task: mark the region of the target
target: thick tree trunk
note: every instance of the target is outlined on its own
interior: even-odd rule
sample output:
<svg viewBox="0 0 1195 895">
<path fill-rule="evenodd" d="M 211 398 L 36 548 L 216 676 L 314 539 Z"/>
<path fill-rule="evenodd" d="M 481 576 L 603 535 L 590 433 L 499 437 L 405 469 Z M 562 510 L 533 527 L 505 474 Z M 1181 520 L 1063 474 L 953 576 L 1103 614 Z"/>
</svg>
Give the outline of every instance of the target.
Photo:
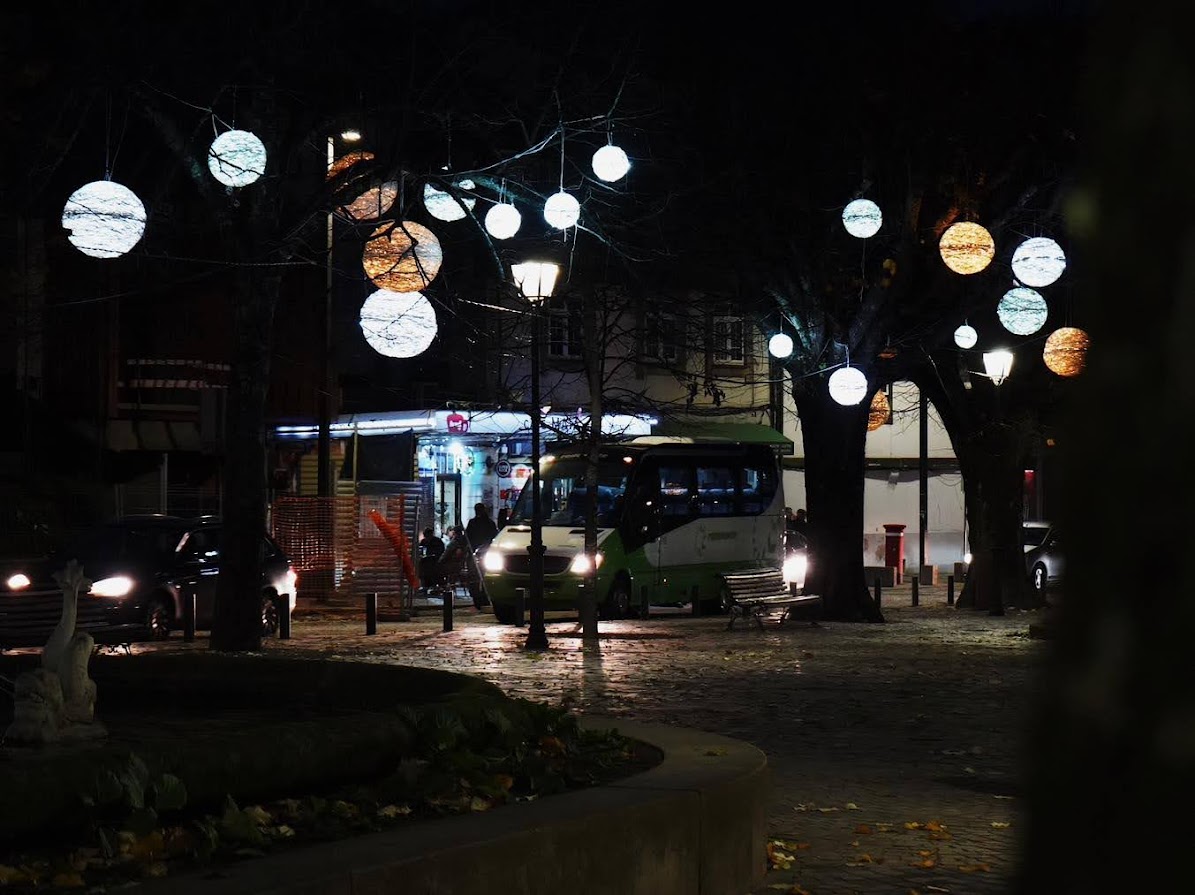
<svg viewBox="0 0 1195 895">
<path fill-rule="evenodd" d="M 866 425 L 869 408 L 867 401 L 852 407 L 841 406 L 830 397 L 823 382 L 814 386 L 793 388 L 797 411 L 804 435 L 806 488 L 811 537 L 811 567 L 807 590 L 822 595 L 826 619 L 847 621 L 884 621 L 867 586 L 863 570 L 864 478 Z"/>
<path fill-rule="evenodd" d="M 224 521 L 221 548 L 221 573 L 219 578 L 210 648 L 229 651 L 251 651 L 261 649 L 263 536 L 266 531 L 266 444 L 265 403 L 269 380 L 273 320 L 279 282 L 277 274 L 246 265 L 240 269 L 234 317 L 234 360 L 228 396 L 228 424 L 224 478 Z"/>
<path fill-rule="evenodd" d="M 957 453 L 963 475 L 972 563 L 958 601 L 959 608 L 972 608 L 1001 615 L 1007 607 L 1029 607 L 1033 601 L 1027 582 L 1021 543 L 1023 466 L 1016 458 L 1020 456 L 1020 439 L 1015 428 L 996 419 L 988 421 L 980 431 L 959 445 Z"/>
<path fill-rule="evenodd" d="M 1086 267 L 1083 313 L 1074 320 L 1092 337 L 1087 370 L 1074 380 L 1078 405 L 1060 440 L 1066 497 L 1060 522 L 1068 528 L 1068 566 L 1057 631 L 1029 745 L 1028 818 L 1023 832 L 1018 893 L 1059 895 L 1186 890 L 1190 875 L 1190 834 L 1185 824 L 1171 820 L 1195 793 L 1195 691 L 1191 669 L 1195 608 L 1187 511 L 1195 502 L 1195 481 L 1190 474 L 1190 421 L 1195 415 L 1192 284 L 1195 280 L 1195 229 L 1189 216 L 1174 211 L 1195 205 L 1195 180 L 1190 175 L 1190 147 L 1195 144 L 1195 61 L 1182 5 L 1144 0 L 1112 3 L 1090 52 L 1087 106 L 1091 155 L 1082 202 L 1075 205 Z M 1106 487 L 1121 482 L 1129 492 L 1110 517 Z M 1122 515 L 1139 523 L 1110 521 Z"/>
</svg>

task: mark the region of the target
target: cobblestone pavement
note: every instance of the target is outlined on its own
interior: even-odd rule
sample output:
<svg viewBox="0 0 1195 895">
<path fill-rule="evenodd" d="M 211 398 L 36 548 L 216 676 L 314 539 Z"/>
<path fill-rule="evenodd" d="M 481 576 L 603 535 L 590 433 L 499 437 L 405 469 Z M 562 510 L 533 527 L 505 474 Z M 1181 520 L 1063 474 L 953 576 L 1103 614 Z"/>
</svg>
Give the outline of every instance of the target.
<svg viewBox="0 0 1195 895">
<path fill-rule="evenodd" d="M 452 632 L 444 633 L 439 609 L 424 610 L 408 621 L 380 621 L 376 635 L 366 635 L 363 608 L 303 607 L 296 611 L 291 639 L 269 641 L 270 651 L 441 668 L 482 676 L 514 695 L 549 701 L 568 700 L 579 711 L 692 727 L 742 738 L 766 751 L 773 776 L 768 831 L 792 861 L 771 871 L 757 895 L 779 891 L 825 895 L 856 893 L 1000 893 L 1010 890 L 1021 818 L 1017 781 L 1026 714 L 1046 645 L 1027 634 L 1039 614 L 1013 611 L 1001 617 L 945 607 L 945 588 L 921 587 L 921 606 L 912 608 L 908 586 L 884 593 L 885 625 L 789 622 L 762 630 L 741 622 L 726 631 L 726 617 L 696 618 L 680 612 L 639 621 L 602 622 L 600 655 L 583 652 L 576 617 L 548 615 L 549 652 L 523 651 L 525 629 L 497 625 L 491 614 L 457 608 Z"/>
</svg>

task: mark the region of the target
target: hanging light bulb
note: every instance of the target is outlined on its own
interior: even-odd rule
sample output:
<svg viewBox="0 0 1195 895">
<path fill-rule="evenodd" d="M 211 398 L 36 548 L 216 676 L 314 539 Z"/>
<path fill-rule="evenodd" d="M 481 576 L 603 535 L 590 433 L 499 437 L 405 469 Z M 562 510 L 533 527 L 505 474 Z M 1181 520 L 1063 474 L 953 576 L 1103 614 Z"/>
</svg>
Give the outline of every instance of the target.
<svg viewBox="0 0 1195 895">
<path fill-rule="evenodd" d="M 794 345 L 792 338 L 785 333 L 776 333 L 769 339 L 768 348 L 771 355 L 779 359 L 782 359 L 791 356 Z"/>
<path fill-rule="evenodd" d="M 564 230 L 578 223 L 580 207 L 577 199 L 565 191 L 561 191 L 548 198 L 544 207 L 544 219 L 552 226 L 560 230 Z"/>
<path fill-rule="evenodd" d="M 851 406 L 859 404 L 867 395 L 868 387 L 866 377 L 860 369 L 848 366 L 843 366 L 833 372 L 829 379 L 828 386 L 831 397 L 839 404 L 845 406 Z"/>
<path fill-rule="evenodd" d="M 867 430 L 876 431 L 889 421 L 891 414 L 891 407 L 884 389 L 880 389 L 875 394 L 870 402 Z"/>
<path fill-rule="evenodd" d="M 592 158 L 592 168 L 596 176 L 607 182 L 614 182 L 626 175 L 630 167 L 630 162 L 625 152 L 617 146 L 608 145 L 597 149 Z"/>
<path fill-rule="evenodd" d="M 518 231 L 521 225 L 521 214 L 514 205 L 507 203 L 497 203 L 488 210 L 485 216 L 484 223 L 487 231 L 493 238 L 501 240 L 513 237 Z"/>
<path fill-rule="evenodd" d="M 218 181 L 230 187 L 243 187 L 256 181 L 264 174 L 267 155 L 265 146 L 259 138 L 251 132 L 233 129 L 219 135 L 210 146 L 208 154 L 208 169 Z"/>
</svg>

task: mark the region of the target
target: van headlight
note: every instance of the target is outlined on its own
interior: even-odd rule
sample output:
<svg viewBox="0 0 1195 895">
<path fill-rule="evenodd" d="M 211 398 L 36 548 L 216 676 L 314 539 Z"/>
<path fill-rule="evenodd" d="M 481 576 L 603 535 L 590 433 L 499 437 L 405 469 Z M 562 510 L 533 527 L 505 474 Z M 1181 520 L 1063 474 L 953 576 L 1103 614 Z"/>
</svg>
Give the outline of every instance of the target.
<svg viewBox="0 0 1195 895">
<path fill-rule="evenodd" d="M 90 590 L 91 595 L 102 597 L 124 597 L 133 589 L 133 580 L 126 576 L 114 576 L 107 578 L 101 579 L 93 583 Z"/>
<path fill-rule="evenodd" d="M 492 548 L 485 552 L 482 561 L 483 568 L 487 572 L 500 572 L 504 570 L 505 562 L 505 558 L 504 553 Z"/>
<path fill-rule="evenodd" d="M 10 576 L 6 581 L 6 586 L 11 590 L 21 590 L 27 588 L 31 585 L 31 581 L 28 576 L 23 573 L 18 572 Z"/>
<path fill-rule="evenodd" d="M 589 555 L 585 553 L 579 553 L 573 559 L 568 570 L 572 573 L 583 576 L 588 575 L 596 567 L 600 567 L 604 556 L 600 553 L 596 553 L 593 564 L 591 564 Z"/>
</svg>

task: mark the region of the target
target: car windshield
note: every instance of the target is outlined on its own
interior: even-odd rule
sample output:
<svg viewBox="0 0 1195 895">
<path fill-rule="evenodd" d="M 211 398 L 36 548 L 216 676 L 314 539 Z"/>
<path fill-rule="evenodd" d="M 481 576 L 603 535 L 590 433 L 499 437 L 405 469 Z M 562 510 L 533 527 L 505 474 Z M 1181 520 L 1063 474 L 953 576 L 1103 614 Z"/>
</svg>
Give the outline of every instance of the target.
<svg viewBox="0 0 1195 895">
<path fill-rule="evenodd" d="M 588 507 L 588 490 L 585 482 L 587 461 L 581 457 L 557 460 L 544 466 L 541 475 L 541 517 L 545 525 L 583 527 Z M 619 458 L 599 461 L 597 480 L 597 527 L 610 527 L 618 523 L 630 465 Z M 530 524 L 532 514 L 531 487 L 523 487 L 509 518 L 510 524 Z"/>
<path fill-rule="evenodd" d="M 58 558 L 62 560 L 76 559 L 82 563 L 90 561 L 130 559 L 157 561 L 170 558 L 181 539 L 181 532 L 160 526 L 130 527 L 109 526 L 84 532 L 71 539 L 58 553 Z"/>
<path fill-rule="evenodd" d="M 1025 547 L 1030 548 L 1040 546 L 1044 541 L 1049 530 L 1049 526 L 1029 526 L 1027 525 L 1023 527 L 1023 543 Z"/>
</svg>

